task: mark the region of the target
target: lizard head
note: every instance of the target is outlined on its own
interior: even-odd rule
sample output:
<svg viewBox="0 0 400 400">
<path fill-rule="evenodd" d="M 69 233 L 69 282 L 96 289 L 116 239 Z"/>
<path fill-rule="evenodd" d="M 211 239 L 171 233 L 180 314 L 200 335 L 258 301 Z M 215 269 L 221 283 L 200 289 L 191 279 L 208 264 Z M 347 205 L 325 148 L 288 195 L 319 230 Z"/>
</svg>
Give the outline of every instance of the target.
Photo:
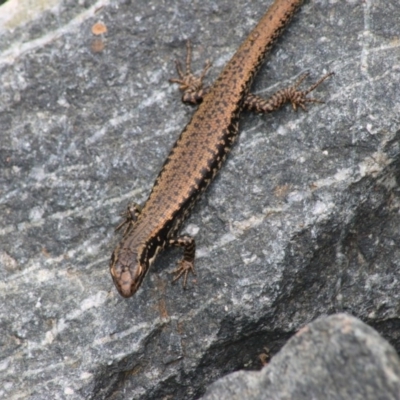
<svg viewBox="0 0 400 400">
<path fill-rule="evenodd" d="M 126 298 L 131 297 L 138 290 L 149 268 L 149 265 L 140 261 L 137 253 L 129 249 L 125 248 L 117 247 L 112 255 L 110 263 L 110 271 L 115 285 L 119 293 Z"/>
</svg>

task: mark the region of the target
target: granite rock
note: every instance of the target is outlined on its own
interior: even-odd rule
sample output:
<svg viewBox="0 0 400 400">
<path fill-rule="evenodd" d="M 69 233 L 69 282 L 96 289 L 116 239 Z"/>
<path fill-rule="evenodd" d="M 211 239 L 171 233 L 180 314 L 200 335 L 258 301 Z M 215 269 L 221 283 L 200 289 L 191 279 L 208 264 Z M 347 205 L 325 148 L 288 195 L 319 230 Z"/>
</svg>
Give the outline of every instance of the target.
<svg viewBox="0 0 400 400">
<path fill-rule="evenodd" d="M 265 96 L 293 82 L 302 72 L 311 71 L 310 83 L 329 70 L 337 73 L 313 94 L 326 102 L 310 106 L 308 112 L 294 112 L 288 107 L 271 115 L 243 114 L 240 138 L 221 173 L 194 210 L 184 229 L 195 237 L 198 251 L 196 260 L 197 278 L 190 279 L 188 291 L 170 283 L 170 272 L 182 254 L 178 249 L 165 252 L 157 261 L 137 294 L 128 300 L 119 297 L 107 269 L 111 253 L 118 240 L 113 228 L 121 221 L 119 214 L 130 201 L 144 202 L 172 144 L 194 110 L 181 104 L 177 88 L 167 82 L 174 73 L 174 59 L 184 57 L 186 37 L 194 44 L 194 71 L 200 71 L 207 57 L 215 62 L 207 80 L 211 83 L 272 0 L 205 2 L 201 0 L 168 2 L 157 0 L 84 1 L 54 0 L 36 2 L 36 8 L 11 0 L 0 6 L 0 238 L 0 397 L 8 399 L 194 399 L 203 395 L 208 385 L 223 375 L 237 370 L 262 368 L 258 357 L 266 346 L 272 356 L 303 326 L 319 316 L 346 311 L 374 328 L 400 351 L 400 263 L 399 138 L 399 9 L 397 0 L 382 2 L 306 2 L 275 47 L 254 84 L 254 92 Z"/>
<path fill-rule="evenodd" d="M 227 375 L 211 385 L 201 400 L 260 400 L 264 399 L 275 400 L 305 400 L 314 399 L 337 400 L 395 400 L 400 398 L 400 360 L 394 348 L 387 343 L 376 331 L 355 318 L 344 314 L 338 314 L 328 317 L 322 317 L 302 328 L 261 371 L 240 371 Z"/>
</svg>

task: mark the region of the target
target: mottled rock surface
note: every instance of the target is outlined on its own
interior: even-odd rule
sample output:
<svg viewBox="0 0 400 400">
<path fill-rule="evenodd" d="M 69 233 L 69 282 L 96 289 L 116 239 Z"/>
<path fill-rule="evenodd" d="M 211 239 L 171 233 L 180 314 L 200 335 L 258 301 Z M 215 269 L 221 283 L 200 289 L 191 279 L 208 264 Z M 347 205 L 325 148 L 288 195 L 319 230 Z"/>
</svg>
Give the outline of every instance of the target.
<svg viewBox="0 0 400 400">
<path fill-rule="evenodd" d="M 222 378 L 210 386 L 202 400 L 261 400 L 265 399 L 276 400 L 305 400 L 314 399 L 337 400 L 396 400 L 400 398 L 400 360 L 395 350 L 376 331 L 353 317 L 343 314 L 339 314 L 329 317 L 322 317 L 304 327 L 291 339 L 262 371 L 239 371 Z"/>
<path fill-rule="evenodd" d="M 36 1 L 36 9 L 11 0 L 0 7 L 0 238 L 0 397 L 7 399 L 193 399 L 201 397 L 210 383 L 233 370 L 262 368 L 258 355 L 267 347 L 273 356 L 298 329 L 319 316 L 345 311 L 373 327 L 400 351 L 400 273 L 400 208 L 398 182 L 400 169 L 399 32 L 400 9 L 397 0 L 381 2 L 307 2 L 277 44 L 254 84 L 254 92 L 265 96 L 289 84 L 307 69 L 311 72 L 310 82 L 331 69 L 337 74 L 314 93 L 326 103 L 309 106 L 309 111 L 295 113 L 288 107 L 272 115 L 242 115 L 241 137 L 219 176 L 193 212 L 185 230 L 195 236 L 198 250 L 196 264 L 198 275 L 185 292 L 179 284 L 171 285 L 168 271 L 173 269 L 181 253 L 177 248 L 160 256 L 136 296 L 126 301 L 117 294 L 107 269 L 110 255 L 119 237 L 112 231 L 120 221 L 119 214 L 131 200 L 143 203 L 173 142 L 188 121 L 193 110 L 181 104 L 177 88 L 167 82 L 174 72 L 174 58 L 184 56 L 186 37 L 194 43 L 194 70 L 200 70 L 208 57 L 215 62 L 207 80 L 212 81 L 272 0 L 236 1 L 82 1 Z"/>
</svg>

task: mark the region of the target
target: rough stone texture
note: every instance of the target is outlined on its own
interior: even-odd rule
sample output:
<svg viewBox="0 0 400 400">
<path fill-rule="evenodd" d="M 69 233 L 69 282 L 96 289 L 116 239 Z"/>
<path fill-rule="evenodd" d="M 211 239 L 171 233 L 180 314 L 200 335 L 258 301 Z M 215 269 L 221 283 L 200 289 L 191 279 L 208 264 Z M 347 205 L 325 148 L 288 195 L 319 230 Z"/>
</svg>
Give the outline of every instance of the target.
<svg viewBox="0 0 400 400">
<path fill-rule="evenodd" d="M 166 1 L 57 1 L 37 2 L 43 7 L 27 14 L 9 11 L 18 4 L 11 0 L 0 7 L 0 164 L 0 237 L 0 397 L 11 399 L 194 399 L 203 395 L 208 384 L 230 371 L 261 368 L 258 356 L 267 346 L 273 356 L 298 329 L 319 316 L 345 310 L 378 330 L 396 349 L 400 350 L 400 261 L 399 143 L 399 0 L 377 1 L 307 2 L 283 36 L 254 84 L 255 93 L 266 95 L 286 85 L 307 69 L 315 79 L 330 69 L 338 74 L 314 93 L 327 103 L 312 106 L 307 114 L 286 109 L 267 116 L 243 115 L 240 140 L 218 178 L 194 211 L 186 230 L 196 236 L 198 277 L 185 292 L 180 285 L 171 285 L 169 273 L 181 255 L 178 249 L 162 254 L 136 296 L 125 301 L 117 293 L 108 272 L 108 260 L 118 237 L 113 232 L 128 201 L 144 202 L 168 151 L 193 111 L 180 103 L 176 88 L 166 81 L 175 74 L 173 59 L 184 56 L 185 38 L 193 38 L 195 70 L 200 70 L 206 57 L 215 61 L 208 81 L 212 80 L 272 1 Z M 96 37 L 91 29 L 98 21 L 106 25 L 108 32 Z"/>
<path fill-rule="evenodd" d="M 300 330 L 283 348 L 261 372 L 239 371 L 222 378 L 210 386 L 202 400 L 260 400 L 264 399 L 277 400 L 306 400 L 313 399 L 336 400 L 396 400 L 400 398 L 400 360 L 395 350 L 372 329 L 355 318 L 344 314 L 340 314 L 329 317 L 322 317 Z"/>
</svg>

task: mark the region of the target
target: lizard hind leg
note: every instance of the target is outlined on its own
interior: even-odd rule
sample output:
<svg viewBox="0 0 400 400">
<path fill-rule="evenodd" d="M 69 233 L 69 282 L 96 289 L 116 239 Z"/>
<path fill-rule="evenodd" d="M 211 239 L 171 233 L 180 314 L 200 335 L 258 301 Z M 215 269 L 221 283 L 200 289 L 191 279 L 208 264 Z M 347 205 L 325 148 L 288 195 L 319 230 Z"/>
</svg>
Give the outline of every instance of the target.
<svg viewBox="0 0 400 400">
<path fill-rule="evenodd" d="M 320 99 L 306 97 L 307 95 L 328 78 L 335 74 L 331 72 L 322 77 L 315 83 L 305 90 L 300 90 L 298 89 L 301 84 L 309 74 L 308 73 L 301 75 L 299 79 L 292 85 L 286 88 L 279 90 L 267 99 L 265 99 L 259 96 L 251 94 L 247 95 L 244 102 L 244 107 L 248 110 L 260 113 L 267 113 L 272 112 L 280 108 L 285 104 L 289 102 L 291 103 L 294 110 L 297 111 L 298 106 L 299 107 L 306 111 L 306 103 L 324 103 Z"/>
<path fill-rule="evenodd" d="M 306 110 L 305 103 L 325 103 L 319 99 L 313 98 L 308 98 L 307 95 L 311 92 L 317 87 L 324 81 L 331 76 L 334 75 L 334 72 L 330 72 L 321 77 L 319 80 L 305 90 L 303 91 L 297 90 L 300 85 L 309 74 L 310 73 L 303 74 L 293 86 L 293 91 L 290 95 L 288 101 L 290 101 L 294 110 L 297 111 L 297 107 L 301 107 L 305 112 Z"/>
<path fill-rule="evenodd" d="M 202 100 L 204 95 L 207 93 L 208 89 L 207 87 L 203 87 L 203 81 L 206 75 L 212 64 L 209 60 L 207 60 L 200 75 L 198 76 L 194 75 L 191 70 L 192 49 L 191 45 L 190 40 L 187 40 L 187 54 L 185 64 L 185 71 L 183 71 L 182 66 L 179 60 L 176 60 L 176 67 L 179 78 L 173 78 L 169 79 L 170 82 L 179 84 L 179 90 L 183 92 L 182 97 L 182 102 L 193 105 L 200 104 Z"/>
</svg>

